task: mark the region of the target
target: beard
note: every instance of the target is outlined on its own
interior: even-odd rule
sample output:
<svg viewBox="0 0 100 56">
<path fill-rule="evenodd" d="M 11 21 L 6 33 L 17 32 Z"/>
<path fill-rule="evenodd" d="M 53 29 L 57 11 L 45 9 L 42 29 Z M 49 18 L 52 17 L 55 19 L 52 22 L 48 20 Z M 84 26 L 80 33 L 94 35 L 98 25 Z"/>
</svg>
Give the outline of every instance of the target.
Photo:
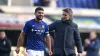
<svg viewBox="0 0 100 56">
<path fill-rule="evenodd" d="M 62 17 L 63 21 L 70 20 L 70 18 L 68 18 Z"/>
<path fill-rule="evenodd" d="M 44 18 L 41 16 L 36 16 L 37 21 L 38 20 L 42 20 Z"/>
</svg>

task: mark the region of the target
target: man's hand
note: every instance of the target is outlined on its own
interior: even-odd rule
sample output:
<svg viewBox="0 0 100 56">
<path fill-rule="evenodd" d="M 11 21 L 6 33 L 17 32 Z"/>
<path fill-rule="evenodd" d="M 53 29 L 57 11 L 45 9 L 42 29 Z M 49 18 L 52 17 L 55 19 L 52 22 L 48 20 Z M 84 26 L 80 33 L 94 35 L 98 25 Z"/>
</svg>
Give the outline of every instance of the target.
<svg viewBox="0 0 100 56">
<path fill-rule="evenodd" d="M 16 51 L 17 55 L 20 51 L 20 48 L 17 47 L 15 51 Z"/>
<path fill-rule="evenodd" d="M 51 50 L 48 50 L 48 52 L 49 56 L 53 56 L 51 55 L 53 54 Z"/>
<path fill-rule="evenodd" d="M 78 56 L 82 56 L 82 53 L 78 53 Z"/>
<path fill-rule="evenodd" d="M 90 44 L 90 40 L 88 39 L 85 40 L 85 45 L 86 45 Z"/>
</svg>

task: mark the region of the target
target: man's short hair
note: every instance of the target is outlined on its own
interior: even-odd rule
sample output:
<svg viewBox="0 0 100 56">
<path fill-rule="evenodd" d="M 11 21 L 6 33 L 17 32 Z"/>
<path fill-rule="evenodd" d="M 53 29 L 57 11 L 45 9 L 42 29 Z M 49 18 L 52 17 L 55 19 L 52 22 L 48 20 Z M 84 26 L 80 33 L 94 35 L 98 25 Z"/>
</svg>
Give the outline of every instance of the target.
<svg viewBox="0 0 100 56">
<path fill-rule="evenodd" d="M 63 9 L 63 11 L 69 13 L 71 16 L 73 13 L 73 12 L 71 8 L 67 8 Z"/>
<path fill-rule="evenodd" d="M 45 10 L 41 7 L 38 7 L 35 9 L 35 13 L 40 10 L 44 10 L 43 11 Z"/>
</svg>

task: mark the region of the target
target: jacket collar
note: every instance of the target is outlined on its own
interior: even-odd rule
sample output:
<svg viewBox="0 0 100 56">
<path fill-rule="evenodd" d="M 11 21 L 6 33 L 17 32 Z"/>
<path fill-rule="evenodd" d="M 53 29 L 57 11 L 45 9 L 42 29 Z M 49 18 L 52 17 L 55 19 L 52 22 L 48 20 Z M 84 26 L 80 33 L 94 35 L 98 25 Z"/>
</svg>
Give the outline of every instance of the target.
<svg viewBox="0 0 100 56">
<path fill-rule="evenodd" d="M 68 20 L 64 20 L 64 18 L 61 18 L 61 21 L 65 24 L 71 24 L 72 22 L 72 18 L 71 18 Z"/>
</svg>

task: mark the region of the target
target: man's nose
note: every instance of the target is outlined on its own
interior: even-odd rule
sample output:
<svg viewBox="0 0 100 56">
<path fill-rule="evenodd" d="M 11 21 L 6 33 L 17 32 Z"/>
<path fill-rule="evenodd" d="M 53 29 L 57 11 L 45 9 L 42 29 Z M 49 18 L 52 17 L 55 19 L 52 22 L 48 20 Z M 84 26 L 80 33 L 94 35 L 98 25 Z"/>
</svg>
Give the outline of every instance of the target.
<svg viewBox="0 0 100 56">
<path fill-rule="evenodd" d="M 44 15 L 42 13 L 39 15 Z"/>
</svg>

